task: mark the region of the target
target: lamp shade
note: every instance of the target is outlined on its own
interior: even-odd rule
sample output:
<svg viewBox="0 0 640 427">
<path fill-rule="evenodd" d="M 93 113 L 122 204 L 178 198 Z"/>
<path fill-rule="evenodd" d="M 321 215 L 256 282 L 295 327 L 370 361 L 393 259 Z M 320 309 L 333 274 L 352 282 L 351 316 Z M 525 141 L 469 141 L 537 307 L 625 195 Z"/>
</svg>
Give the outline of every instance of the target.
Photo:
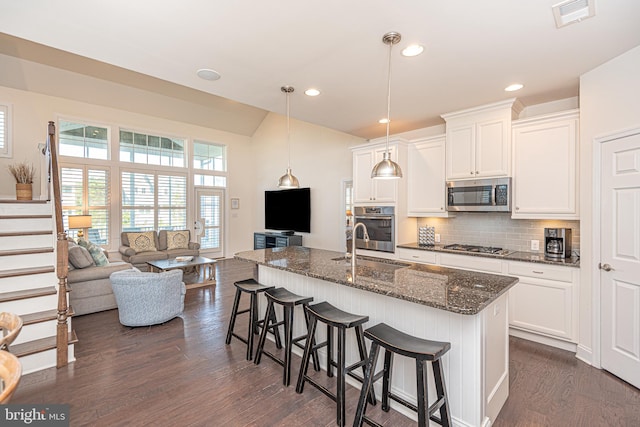
<svg viewBox="0 0 640 427">
<path fill-rule="evenodd" d="M 383 154 L 383 160 L 376 164 L 373 169 L 371 174 L 371 178 L 378 179 L 396 179 L 402 177 L 402 172 L 400 166 L 396 163 L 391 160 L 389 151 Z"/>
<path fill-rule="evenodd" d="M 278 186 L 279 188 L 288 189 L 292 189 L 299 188 L 299 182 L 297 178 L 292 174 L 291 169 L 292 168 L 287 168 L 287 170 L 286 174 L 279 178 Z"/>
<path fill-rule="evenodd" d="M 92 227 L 92 217 L 89 215 L 68 215 L 69 227 L 71 229 L 84 229 Z"/>
</svg>

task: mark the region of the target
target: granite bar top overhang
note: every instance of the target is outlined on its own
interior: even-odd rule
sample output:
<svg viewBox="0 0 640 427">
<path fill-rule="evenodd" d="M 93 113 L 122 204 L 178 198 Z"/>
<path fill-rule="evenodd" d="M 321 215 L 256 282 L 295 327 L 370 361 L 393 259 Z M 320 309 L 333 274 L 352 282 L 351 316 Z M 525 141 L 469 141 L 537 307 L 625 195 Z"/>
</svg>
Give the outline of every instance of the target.
<svg viewBox="0 0 640 427">
<path fill-rule="evenodd" d="M 430 265 L 418 264 L 378 258 L 363 257 L 357 268 L 355 283 L 352 279 L 350 261 L 345 259 L 345 253 L 298 246 L 256 250 L 236 253 L 235 258 L 278 269 L 356 288 L 460 314 L 474 315 L 480 312 L 492 302 L 518 282 L 519 278 Z"/>
</svg>

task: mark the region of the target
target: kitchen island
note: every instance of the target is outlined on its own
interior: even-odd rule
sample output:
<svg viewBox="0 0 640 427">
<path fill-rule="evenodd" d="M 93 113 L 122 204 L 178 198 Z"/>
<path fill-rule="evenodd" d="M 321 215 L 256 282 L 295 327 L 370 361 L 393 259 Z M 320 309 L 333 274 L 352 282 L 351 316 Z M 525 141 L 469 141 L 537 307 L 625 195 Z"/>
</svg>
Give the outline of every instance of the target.
<svg viewBox="0 0 640 427">
<path fill-rule="evenodd" d="M 509 372 L 508 345 L 507 290 L 518 282 L 518 278 L 428 265 L 407 263 L 381 259 L 359 259 L 355 280 L 351 277 L 351 266 L 344 253 L 303 247 L 288 247 L 241 252 L 236 254 L 235 258 L 255 263 L 258 269 L 257 278 L 262 284 L 283 287 L 297 294 L 314 297 L 315 302 L 327 301 L 341 309 L 356 314 L 368 315 L 370 319 L 365 328 L 382 322 L 417 337 L 451 342 L 451 349 L 444 357 L 443 361 L 453 423 L 459 426 L 490 426 L 508 397 Z M 411 360 L 398 357 L 394 364 L 393 391 L 409 400 L 416 400 L 415 369 Z M 357 345 L 349 339 L 351 345 L 347 350 L 347 363 L 354 363 L 357 358 Z M 293 335 L 304 333 L 303 317 L 298 315 Z M 431 374 L 429 380 L 429 395 L 436 396 Z M 391 405 L 397 410 L 413 417 L 413 413 L 408 412 L 400 405 Z"/>
</svg>

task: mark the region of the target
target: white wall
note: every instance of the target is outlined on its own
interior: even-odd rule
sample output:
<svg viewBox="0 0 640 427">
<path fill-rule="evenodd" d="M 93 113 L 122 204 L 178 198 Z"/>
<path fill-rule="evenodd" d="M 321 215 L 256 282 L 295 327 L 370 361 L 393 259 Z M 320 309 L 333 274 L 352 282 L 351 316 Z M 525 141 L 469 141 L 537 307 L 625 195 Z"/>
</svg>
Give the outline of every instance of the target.
<svg viewBox="0 0 640 427">
<path fill-rule="evenodd" d="M 600 206 L 594 206 L 593 182 L 595 178 L 593 173 L 594 143 L 595 138 L 640 125 L 640 46 L 639 46 L 584 74 L 580 81 L 580 128 L 581 154 L 580 159 L 581 211 L 581 287 L 579 356 L 582 350 L 582 358 L 592 357 L 599 362 L 599 325 L 592 323 L 600 304 L 592 302 L 594 286 L 600 285 L 596 279 L 599 248 L 594 247 L 593 230 L 601 224 L 594 224 L 593 213 Z"/>
<path fill-rule="evenodd" d="M 12 104 L 13 158 L 0 158 L 0 198 L 15 199 L 15 183 L 7 169 L 7 164 L 24 160 L 38 166 L 42 157 L 36 146 L 46 140 L 48 120 L 57 122 L 60 117 L 111 126 L 113 139 L 117 137 L 117 128 L 121 126 L 147 131 L 226 144 L 228 149 L 228 186 L 226 192 L 227 229 L 225 255 L 230 256 L 239 251 L 253 248 L 253 231 L 264 231 L 264 189 L 276 189 L 277 180 L 285 171 L 287 161 L 286 130 L 286 117 L 272 113 L 268 114 L 252 136 L 241 135 L 184 121 L 186 116 L 202 117 L 212 115 L 211 123 L 226 113 L 213 111 L 210 106 L 134 88 L 88 76 L 7 56 L 0 54 L 0 67 L 7 73 L 0 73 L 0 103 Z M 292 167 L 302 186 L 312 188 L 312 232 L 304 236 L 304 245 L 337 250 L 344 250 L 344 218 L 342 194 L 342 180 L 351 178 L 352 162 L 349 147 L 366 142 L 361 139 L 330 129 L 291 119 Z M 119 191 L 115 190 L 112 202 L 115 212 L 119 209 Z M 239 209 L 230 210 L 230 198 L 240 198 Z M 113 216 L 112 229 L 118 233 L 119 219 Z M 40 197 L 40 187 L 36 184 L 33 189 L 35 198 Z M 111 249 L 116 251 L 119 242 L 114 240 Z M 254 114 L 247 116 L 248 122 L 257 119 Z M 295 109 L 295 98 L 291 106 Z M 35 181 L 40 180 L 39 172 Z"/>
<path fill-rule="evenodd" d="M 345 214 L 343 207 L 342 180 L 352 178 L 352 156 L 349 147 L 367 142 L 362 139 L 330 129 L 297 120 L 291 119 L 290 124 L 292 173 L 299 179 L 301 187 L 309 187 L 311 191 L 311 233 L 302 233 L 304 246 L 340 251 L 344 251 L 345 239 Z M 252 139 L 254 166 L 256 176 L 254 198 L 255 214 L 252 231 L 264 231 L 264 190 L 277 190 L 278 179 L 286 172 L 287 162 L 287 147 L 286 116 L 270 113 L 256 132 Z M 292 111 L 296 105 L 292 100 Z"/>
<path fill-rule="evenodd" d="M 226 254 L 231 255 L 252 245 L 252 237 L 247 230 L 253 222 L 254 179 L 253 168 L 246 166 L 252 159 L 251 138 L 213 129 L 122 110 L 0 86 L 0 102 L 12 104 L 13 114 L 13 158 L 0 158 L 0 197 L 15 199 L 15 182 L 6 167 L 9 163 L 25 160 L 39 166 L 41 156 L 36 146 L 46 140 L 48 121 L 52 120 L 57 123 L 58 117 L 73 118 L 110 126 L 112 130 L 112 138 L 116 138 L 118 126 L 127 126 L 132 128 L 226 144 L 228 148 L 228 184 L 226 198 L 226 211 L 230 213 L 228 200 L 233 196 L 242 199 L 241 209 L 233 211 L 233 215 L 229 215 Z M 119 208 L 119 190 L 114 188 L 111 201 L 116 213 Z M 113 216 L 112 228 L 117 232 L 119 228 L 119 218 Z M 34 198 L 40 197 L 40 188 L 34 184 Z M 111 249 L 116 250 L 119 242 L 113 241 Z"/>
</svg>

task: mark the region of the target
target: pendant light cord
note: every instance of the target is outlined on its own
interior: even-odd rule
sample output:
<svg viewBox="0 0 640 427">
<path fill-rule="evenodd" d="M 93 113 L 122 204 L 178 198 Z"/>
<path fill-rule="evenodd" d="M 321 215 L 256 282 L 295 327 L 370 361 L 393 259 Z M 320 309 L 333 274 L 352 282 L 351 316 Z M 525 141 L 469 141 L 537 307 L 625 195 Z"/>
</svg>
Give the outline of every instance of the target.
<svg viewBox="0 0 640 427">
<path fill-rule="evenodd" d="M 386 134 L 386 152 L 389 156 L 389 143 L 390 121 L 390 113 L 391 81 L 391 55 L 393 47 L 393 43 L 389 43 L 388 67 L 388 82 L 387 105 L 387 111 Z"/>
<path fill-rule="evenodd" d="M 286 91 L 286 103 L 287 125 L 287 133 L 288 155 L 288 161 L 287 168 L 290 169 L 291 152 L 290 135 L 290 109 L 289 98 L 290 92 Z"/>
</svg>

